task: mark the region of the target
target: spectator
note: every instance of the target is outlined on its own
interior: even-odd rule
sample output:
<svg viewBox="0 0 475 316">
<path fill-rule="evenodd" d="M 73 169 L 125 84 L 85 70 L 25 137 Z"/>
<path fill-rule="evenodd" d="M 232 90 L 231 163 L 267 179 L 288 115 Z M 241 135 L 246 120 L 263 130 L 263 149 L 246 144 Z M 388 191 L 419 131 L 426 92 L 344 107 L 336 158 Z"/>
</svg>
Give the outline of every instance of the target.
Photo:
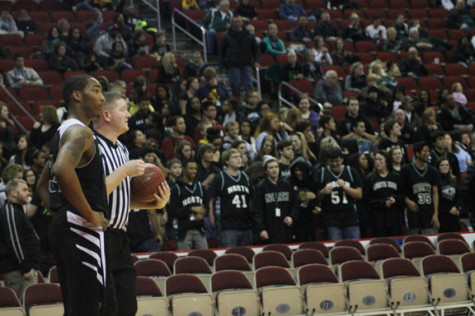
<svg viewBox="0 0 475 316">
<path fill-rule="evenodd" d="M 216 127 L 221 131 L 220 133 L 223 138 L 225 134 L 225 131 L 222 125 L 216 120 L 217 114 L 217 107 L 212 102 L 208 101 L 204 102 L 203 102 L 201 111 L 202 115 L 202 122 L 204 121 L 208 122 L 211 126 L 207 126 L 206 128 L 211 127 Z M 194 133 L 194 139 L 198 141 L 204 139 L 206 135 L 202 133 L 207 130 L 205 129 L 201 130 L 198 126 Z"/>
<path fill-rule="evenodd" d="M 25 59 L 22 55 L 18 54 L 14 56 L 15 62 L 15 67 L 11 70 L 7 72 L 7 80 L 10 87 L 15 88 L 19 88 L 27 86 L 34 86 L 43 85 L 43 81 L 38 74 L 33 68 L 25 67 L 24 65 Z"/>
<path fill-rule="evenodd" d="M 265 45 L 265 53 L 275 56 L 275 55 L 282 54 L 286 53 L 286 49 L 283 41 L 278 36 L 278 28 L 276 24 L 274 23 L 270 23 L 268 27 L 268 35 L 264 38 L 263 42 Z"/>
<path fill-rule="evenodd" d="M 361 62 L 357 62 L 352 64 L 350 74 L 346 76 L 345 83 L 345 90 L 347 91 L 351 91 L 358 92 L 367 85 L 366 79 L 366 75 L 364 72 L 364 67 L 362 63 Z"/>
<path fill-rule="evenodd" d="M 391 52 L 397 54 L 401 51 L 402 47 L 402 41 L 399 39 L 397 39 L 397 32 L 395 28 L 390 26 L 387 30 L 387 39 L 383 42 L 382 49 L 385 51 Z"/>
<path fill-rule="evenodd" d="M 52 27 L 48 32 L 46 40 L 43 41 L 42 46 L 42 53 L 45 58 L 49 58 L 50 55 L 53 54 L 55 45 L 59 43 L 60 41 L 59 35 L 59 31 L 57 27 Z"/>
<path fill-rule="evenodd" d="M 405 19 L 404 14 L 398 14 L 395 22 L 392 26 L 397 32 L 397 36 L 395 37 L 399 40 L 403 40 L 408 38 L 408 26 L 405 22 Z"/>
<path fill-rule="evenodd" d="M 290 40 L 293 41 L 297 41 L 301 42 L 306 43 L 306 44 L 311 42 L 314 36 L 314 32 L 308 26 L 308 18 L 304 15 L 300 15 L 298 18 L 298 23 L 291 31 L 290 36 Z"/>
<path fill-rule="evenodd" d="M 225 171 L 221 171 L 213 180 L 208 191 L 210 197 L 209 216 L 210 223 L 214 226 L 216 225 L 216 209 L 217 197 L 220 197 L 219 201 L 221 229 L 220 236 L 220 242 L 223 247 L 246 246 L 252 244 L 252 217 L 250 208 L 251 188 L 250 178 L 244 172 L 240 170 L 242 163 L 241 153 L 236 149 L 231 148 L 223 153 L 222 158 L 222 162 L 226 167 Z"/>
<path fill-rule="evenodd" d="M 302 98 L 301 96 L 299 103 L 298 102 L 298 107 L 301 112 L 301 117 L 304 121 L 308 121 L 309 122 L 311 126 L 312 131 L 316 136 L 317 128 L 318 130 L 319 115 L 318 113 L 312 110 L 310 110 L 310 101 L 308 97 L 304 96 Z"/>
<path fill-rule="evenodd" d="M 138 105 L 138 109 L 129 119 L 129 124 L 130 130 L 138 129 L 144 132 L 146 128 L 146 121 L 149 116 L 149 113 L 152 112 L 150 98 L 149 94 L 143 94 L 138 96 L 137 101 Z"/>
<path fill-rule="evenodd" d="M 260 243 L 290 243 L 294 241 L 291 225 L 298 217 L 298 206 L 295 202 L 298 198 L 297 193 L 290 184 L 279 175 L 279 163 L 275 157 L 266 155 L 264 158 L 263 163 L 266 175 L 265 179 L 259 182 L 254 191 L 252 209 L 253 211 L 254 229 L 259 233 Z"/>
<path fill-rule="evenodd" d="M 407 216 L 409 229 L 408 234 L 417 234 L 436 233 L 440 225 L 439 216 L 439 184 L 440 180 L 436 169 L 428 164 L 430 155 L 429 146 L 423 143 L 416 143 L 414 146 L 414 154 L 415 158 L 413 162 L 404 166 L 401 171 L 401 176 L 403 180 L 403 184 L 405 189 L 405 202 L 408 209 Z"/>
<path fill-rule="evenodd" d="M 203 74 L 203 72 L 205 65 L 201 52 L 196 50 L 192 52 L 192 57 L 186 64 L 183 71 L 183 79 L 187 79 L 191 77 L 201 78 Z"/>
<path fill-rule="evenodd" d="M 293 150 L 292 143 L 290 140 L 286 140 L 278 143 L 277 150 L 278 155 L 279 159 L 278 161 L 279 165 L 279 174 L 282 179 L 287 179 L 289 178 L 291 174 L 290 165 L 294 159 L 295 155 Z"/>
<path fill-rule="evenodd" d="M 235 15 L 239 15 L 243 17 L 246 21 L 258 19 L 257 18 L 257 13 L 252 4 L 251 6 L 250 0 L 239 0 L 238 5 L 235 9 L 234 12 Z"/>
<path fill-rule="evenodd" d="M 26 35 L 30 34 L 33 34 L 37 32 L 38 25 L 35 21 L 31 19 L 31 17 L 26 9 L 20 9 L 19 14 L 16 19 L 16 24 L 19 31 L 24 32 L 22 33 Z"/>
<path fill-rule="evenodd" d="M 16 140 L 17 132 L 16 127 L 14 121 L 10 118 L 8 105 L 4 102 L 0 100 L 0 141 L 3 145 L 2 150 L 3 148 L 3 156 L 8 160 L 12 154 L 16 151 Z"/>
<path fill-rule="evenodd" d="M 98 46 L 94 43 L 88 43 L 86 47 L 86 55 L 84 56 L 80 59 L 80 63 L 81 69 L 82 69 L 87 72 L 92 73 L 97 70 L 101 70 L 104 68 L 105 64 L 105 59 L 107 58 L 102 57 L 97 54 L 98 50 Z"/>
<path fill-rule="evenodd" d="M 96 41 L 96 44 L 98 48 L 97 55 L 102 57 L 107 58 L 112 54 L 113 44 L 118 41 L 122 43 L 124 55 L 128 55 L 127 45 L 124 39 L 122 38 L 119 25 L 113 24 L 109 31 L 100 36 Z"/>
<path fill-rule="evenodd" d="M 365 31 L 362 26 L 362 22 L 360 18 L 356 12 L 352 12 L 351 15 L 350 20 L 350 24 L 346 27 L 343 29 L 342 36 L 343 39 L 354 43 L 358 41 L 366 40 L 370 40 L 370 38 L 366 35 Z"/>
<path fill-rule="evenodd" d="M 125 42 L 127 42 L 133 39 L 134 34 L 132 30 L 129 25 L 126 24 L 125 21 L 123 13 L 119 12 L 117 12 L 114 17 L 113 19 L 113 23 L 118 25 L 120 33 Z"/>
<path fill-rule="evenodd" d="M 379 77 L 377 82 L 378 86 L 385 87 L 391 89 L 395 88 L 397 86 L 397 82 L 394 76 L 388 74 L 385 69 L 387 68 L 386 63 L 385 63 L 378 59 L 376 59 L 369 64 L 369 74 L 373 74 Z M 391 62 L 389 63 L 393 66 L 391 67 L 397 67 L 396 65 Z"/>
<path fill-rule="evenodd" d="M 373 142 L 365 137 L 367 134 L 365 126 L 365 122 L 362 118 L 361 120 L 357 120 L 353 122 L 351 128 L 352 128 L 352 132 L 345 137 L 345 139 L 353 139 L 357 142 L 359 150 L 359 153 L 364 154 L 373 152 Z"/>
<path fill-rule="evenodd" d="M 447 100 L 442 106 L 437 114 L 437 121 L 445 131 L 451 131 L 455 129 L 464 132 L 472 133 L 473 129 L 473 121 L 470 114 L 466 109 L 461 106 L 457 105 L 457 103 L 452 95 L 448 95 Z"/>
<path fill-rule="evenodd" d="M 202 104 L 201 103 L 200 99 L 195 96 L 190 98 L 187 102 L 186 107 L 186 113 L 184 116 L 186 127 L 186 135 L 193 137 L 194 136 L 194 132 L 196 129 L 202 118 L 201 111 Z"/>
<path fill-rule="evenodd" d="M 343 158 L 341 150 L 333 146 L 328 153 L 327 158 L 328 167 L 323 167 L 318 170 L 313 178 L 314 190 L 322 204 L 322 214 L 323 220 L 326 226 L 328 240 L 356 239 L 360 238 L 360 232 L 358 224 L 358 214 L 356 206 L 356 200 L 362 199 L 362 183 L 359 175 L 356 170 L 351 167 L 343 165 Z"/>
<path fill-rule="evenodd" d="M 5 8 L 3 8 L 0 14 L 0 35 L 3 34 L 12 34 L 20 36 L 23 39 L 24 35 L 23 31 L 18 30 L 18 28 L 9 10 Z"/>
<path fill-rule="evenodd" d="M 451 89 L 454 100 L 459 104 L 464 107 L 466 107 L 468 100 L 467 102 L 467 98 L 463 92 L 463 88 L 461 83 L 459 82 L 455 82 L 454 84 L 453 82 Z"/>
<path fill-rule="evenodd" d="M 315 35 L 320 36 L 324 38 L 326 42 L 332 42 L 336 40 L 339 36 L 339 32 L 337 27 L 331 23 L 331 18 L 329 13 L 325 11 L 321 14 L 320 19 L 320 23 L 317 24 L 315 28 Z"/>
<path fill-rule="evenodd" d="M 472 164 L 472 158 L 464 147 L 456 138 L 461 137 L 459 132 L 455 131 L 455 132 L 445 134 L 445 138 L 447 146 L 447 152 L 455 155 L 457 159 L 460 173 L 465 173 L 470 165 Z M 456 177 L 457 175 L 453 172 Z"/>
<path fill-rule="evenodd" d="M 393 147 L 389 152 L 391 159 L 391 164 L 393 172 L 399 175 L 403 166 L 404 162 L 403 150 L 399 147 Z"/>
<path fill-rule="evenodd" d="M 10 157 L 9 163 L 12 164 L 16 164 L 20 165 L 25 169 L 29 169 L 30 167 L 30 163 L 28 155 L 30 148 L 29 140 L 27 135 L 21 135 L 18 140 L 17 144 L 16 153 Z"/>
<path fill-rule="evenodd" d="M 401 61 L 399 67 L 403 76 L 408 76 L 416 78 L 421 77 L 427 76 L 428 72 L 421 60 L 420 56 L 418 55 L 418 51 L 416 47 L 410 47 L 408 51 L 408 58 Z"/>
<path fill-rule="evenodd" d="M 373 172 L 364 179 L 363 192 L 364 199 L 368 207 L 369 215 L 372 219 L 372 229 L 374 237 L 393 236 L 398 236 L 402 234 L 403 219 L 404 213 L 404 189 L 401 178 L 398 174 L 392 172 L 390 156 L 385 152 L 380 152 L 375 155 L 375 166 Z"/>
<path fill-rule="evenodd" d="M 335 70 L 329 70 L 325 73 L 324 80 L 319 82 L 316 86 L 314 91 L 314 95 L 316 100 L 321 103 L 327 103 L 332 106 L 339 105 L 343 104 L 343 95 L 342 90 L 338 82 L 338 76 Z"/>
<path fill-rule="evenodd" d="M 449 162 L 449 160 L 445 158 L 439 158 L 436 166 L 438 170 L 440 178 L 440 189 L 439 212 L 440 226 L 439 233 L 453 232 L 457 232 L 461 231 L 460 219 L 459 218 L 460 211 L 463 206 L 463 201 L 456 177 L 452 174 Z"/>
<path fill-rule="evenodd" d="M 471 63 L 475 63 L 475 50 L 471 42 L 470 41 L 468 36 L 464 36 L 458 39 L 458 45 L 453 48 L 452 52 L 452 56 L 453 62 L 461 63 L 462 64 L 466 67 Z"/>
<path fill-rule="evenodd" d="M 45 105 L 40 108 L 40 122 L 37 121 L 34 123 L 29 136 L 31 142 L 37 149 L 41 149 L 42 146 L 50 142 L 60 124 L 56 109 L 53 105 Z"/>
<path fill-rule="evenodd" d="M 224 125 L 228 122 L 231 121 L 241 122 L 245 117 L 243 113 L 239 111 L 239 105 L 237 101 L 233 99 L 227 99 L 223 104 L 223 116 L 218 119 L 218 121 Z"/>
<path fill-rule="evenodd" d="M 337 65 L 345 68 L 345 69 L 350 67 L 348 66 L 355 62 L 360 61 L 359 57 L 355 55 L 350 51 L 345 48 L 345 43 L 342 38 L 337 38 L 335 41 L 334 48 L 331 54 L 332 64 Z"/>
<path fill-rule="evenodd" d="M 206 143 L 207 144 L 201 144 L 197 152 L 198 169 L 196 179 L 199 183 L 200 181 L 206 190 L 207 189 L 215 177 L 218 172 L 220 171 L 216 164 L 214 160 L 214 155 L 216 151 L 216 147 L 214 145 Z"/>
<path fill-rule="evenodd" d="M 303 9 L 299 4 L 295 3 L 295 0 L 286 0 L 286 2 L 281 4 L 280 10 L 279 11 L 279 15 L 281 19 L 288 20 L 294 23 L 297 21 L 298 17 L 302 15 L 306 15 L 305 11 Z M 315 22 L 315 17 L 310 17 L 307 19 L 311 20 L 313 18 L 313 22 Z"/>
<path fill-rule="evenodd" d="M 377 140 L 374 134 L 374 129 L 369 120 L 362 115 L 359 110 L 359 102 L 357 98 L 353 96 L 348 97 L 347 110 L 343 118 L 337 123 L 338 131 L 339 135 L 344 139 L 347 137 L 344 137 L 352 132 L 352 126 L 358 121 L 364 121 L 365 125 L 365 132 L 364 137 L 374 142 Z"/>
<path fill-rule="evenodd" d="M 270 112 L 266 116 L 262 118 L 260 123 L 257 128 L 255 133 L 256 139 L 256 147 L 258 151 L 263 144 L 263 140 L 265 136 L 269 135 L 273 136 L 275 142 L 274 147 L 276 148 L 278 143 L 283 140 L 290 140 L 287 132 L 285 129 L 285 123 L 281 122 L 279 117 L 277 114 Z"/>
<path fill-rule="evenodd" d="M 79 69 L 77 63 L 70 57 L 66 55 L 66 42 L 61 41 L 55 45 L 53 53 L 49 59 L 49 68 L 53 70 L 57 71 L 63 74 L 67 71 L 74 71 Z"/>
<path fill-rule="evenodd" d="M 428 51 L 437 50 L 434 46 L 429 40 L 428 38 L 422 38 L 418 29 L 413 27 L 409 31 L 409 36 L 407 41 L 407 45 L 413 46 L 422 51 Z"/>
<path fill-rule="evenodd" d="M 229 9 L 229 0 L 221 0 L 219 3 L 219 8 L 214 8 L 208 11 L 206 15 L 201 22 L 201 24 L 207 31 L 206 35 L 207 37 L 207 51 L 209 54 L 213 54 L 216 40 L 217 32 L 224 32 L 230 25 L 232 21 L 233 17 L 233 13 Z"/>
<path fill-rule="evenodd" d="M 92 42 L 95 43 L 98 38 L 102 33 L 101 29 L 103 22 L 103 18 L 101 10 L 95 9 L 96 13 L 97 13 L 97 17 L 93 24 L 87 28 L 85 36 Z"/>
<path fill-rule="evenodd" d="M 436 113 L 433 109 L 429 108 L 423 111 L 421 118 L 421 122 L 417 128 L 417 132 L 415 137 L 416 141 L 422 141 L 428 144 L 431 140 L 431 134 L 434 132 L 439 130 L 442 131 L 440 126 L 436 120 Z"/>
<path fill-rule="evenodd" d="M 185 159 L 182 163 L 183 174 L 182 178 L 177 181 L 177 184 L 172 191 L 170 203 L 170 208 L 173 212 L 178 220 L 178 250 L 201 249 L 207 249 L 208 247 L 205 232 L 204 218 L 207 214 L 207 209 L 209 205 L 207 191 L 203 190 L 202 184 L 196 180 L 197 169 L 198 167 L 196 161 L 189 159 Z"/>
<path fill-rule="evenodd" d="M 67 54 L 71 57 L 77 62 L 84 56 L 86 55 L 86 42 L 83 38 L 78 27 L 74 27 L 70 29 L 68 39 L 66 43 L 67 43 Z"/>
<path fill-rule="evenodd" d="M 470 9 L 465 7 L 465 0 L 457 0 L 455 8 L 451 11 L 447 18 L 447 24 L 450 29 L 460 29 L 465 30 L 470 32 L 475 26 L 475 18 L 473 14 Z"/>
<path fill-rule="evenodd" d="M 157 56 L 163 57 L 165 53 L 170 52 L 171 52 L 171 48 L 169 44 L 166 42 L 167 38 L 166 37 L 166 33 L 162 31 L 157 33 L 156 38 L 157 38 L 153 47 L 153 52 L 154 52 L 159 55 Z"/>
<path fill-rule="evenodd" d="M 368 36 L 373 39 L 373 41 L 379 42 L 385 40 L 386 40 L 387 36 L 386 35 L 386 27 L 381 23 L 382 21 L 380 16 L 375 16 L 374 15 L 372 24 L 368 25 L 365 30 L 367 35 Z"/>
<path fill-rule="evenodd" d="M 341 147 L 341 140 L 339 136 L 337 135 L 336 130 L 336 124 L 335 120 L 333 116 L 327 115 L 323 115 L 320 119 L 319 125 L 322 130 L 322 131 L 317 140 L 317 144 L 320 145 L 323 139 L 328 139 L 328 142 L 334 142 L 339 147 Z M 319 162 L 322 163 L 324 162 Z"/>
<path fill-rule="evenodd" d="M 135 56 L 150 56 L 149 51 L 149 47 L 147 41 L 147 34 L 145 30 L 141 29 L 136 29 L 134 33 L 133 41 L 130 42 L 128 46 L 129 50 L 129 57 L 132 58 Z"/>
<path fill-rule="evenodd" d="M 420 122 L 419 118 L 415 112 L 415 101 L 412 97 L 408 96 L 405 96 L 400 107 L 404 112 L 405 117 L 406 119 L 405 121 L 408 126 L 408 128 L 414 131 L 415 131 Z"/>
<path fill-rule="evenodd" d="M 39 268 L 40 246 L 39 238 L 24 211 L 24 206 L 29 203 L 30 195 L 26 182 L 21 179 L 14 179 L 7 183 L 5 190 L 7 197 L 7 201 L 0 211 L 0 239 L 3 246 L 0 255 L 0 274 L 3 275 L 5 286 L 12 288 L 18 297 L 22 300 L 24 292 L 29 285 L 38 283 L 38 275 L 36 270 Z"/>
<path fill-rule="evenodd" d="M 404 143 L 401 139 L 401 127 L 395 119 L 391 119 L 384 123 L 384 131 L 387 138 L 383 139 L 379 144 L 379 150 L 389 152 L 393 148 L 397 147 L 402 148 L 406 147 Z M 404 155 L 404 150 L 403 153 Z"/>
<path fill-rule="evenodd" d="M 327 48 L 325 45 L 325 42 L 322 36 L 316 36 L 314 39 L 314 47 L 313 49 L 315 53 L 315 61 L 321 64 L 322 65 L 332 65 L 333 61 Z"/>
<path fill-rule="evenodd" d="M 194 142 L 192 138 L 186 135 L 185 136 L 186 129 L 185 120 L 180 116 L 174 116 L 169 119 L 168 125 L 172 131 L 170 135 L 165 137 L 162 142 L 161 149 L 165 154 L 165 157 L 167 161 L 175 157 L 176 153 L 175 150 L 177 146 L 180 141 L 185 140 L 189 142 L 194 146 Z"/>
<path fill-rule="evenodd" d="M 288 82 L 291 80 L 302 80 L 304 77 L 304 69 L 303 65 L 299 62 L 298 63 L 298 58 L 295 52 L 291 50 L 287 54 L 287 63 L 283 64 L 281 68 L 281 76 L 280 81 L 284 81 Z"/>
<path fill-rule="evenodd" d="M 167 52 L 163 57 L 159 66 L 158 71 L 158 82 L 163 83 L 172 83 L 177 81 L 180 77 L 180 72 L 175 56 L 172 52 Z"/>
<path fill-rule="evenodd" d="M 232 91 L 232 94 L 236 97 L 240 98 L 240 91 L 241 87 L 244 87 L 245 92 L 250 91 L 253 86 L 252 77 L 253 71 L 253 67 L 259 67 L 259 49 L 255 39 L 247 30 L 243 29 L 243 21 L 241 16 L 237 15 L 232 18 L 232 26 L 224 35 L 220 47 L 219 54 L 220 64 L 224 66 L 228 72 L 228 76 Z"/>
<path fill-rule="evenodd" d="M 202 102 L 206 98 L 218 107 L 221 107 L 222 103 L 229 98 L 228 92 L 224 86 L 218 83 L 217 77 L 217 73 L 215 68 L 211 66 L 207 66 L 203 71 L 203 75 L 206 81 L 206 84 L 202 86 L 197 90 L 196 95 Z"/>
<path fill-rule="evenodd" d="M 431 157 L 430 164 L 435 167 L 437 164 L 438 159 L 443 158 L 447 158 L 450 164 L 451 171 L 453 175 L 460 179 L 460 168 L 458 160 L 454 153 L 450 152 L 448 149 L 452 147 L 452 140 L 450 136 L 447 132 L 440 131 L 436 131 L 431 134 L 432 151 L 430 151 Z M 448 145 L 446 135 L 450 140 L 450 147 Z"/>
<path fill-rule="evenodd" d="M 304 77 L 305 79 L 313 82 L 317 82 L 318 80 L 322 79 L 323 75 L 323 70 L 321 65 L 319 62 L 315 61 L 316 57 L 315 56 L 315 50 L 311 49 L 306 49 L 306 60 L 303 64 L 304 72 Z"/>
</svg>

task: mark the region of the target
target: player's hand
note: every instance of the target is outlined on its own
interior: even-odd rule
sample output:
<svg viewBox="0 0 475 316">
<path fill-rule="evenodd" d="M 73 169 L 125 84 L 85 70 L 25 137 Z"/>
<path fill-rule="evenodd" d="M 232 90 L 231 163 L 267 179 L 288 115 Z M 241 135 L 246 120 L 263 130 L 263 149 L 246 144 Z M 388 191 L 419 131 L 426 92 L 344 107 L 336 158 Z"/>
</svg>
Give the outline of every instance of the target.
<svg viewBox="0 0 475 316">
<path fill-rule="evenodd" d="M 312 211 L 313 214 L 316 215 L 320 213 L 321 213 L 322 209 L 320 207 L 316 206 Z"/>
<path fill-rule="evenodd" d="M 131 160 L 122 166 L 125 168 L 125 169 L 127 176 L 132 177 L 143 175 L 143 174 L 145 170 L 145 165 L 144 161 L 140 159 L 135 159 L 137 160 Z"/>
<path fill-rule="evenodd" d="M 395 201 L 394 197 L 391 197 L 387 199 L 386 203 L 386 207 L 388 208 L 392 206 L 396 201 Z"/>
<path fill-rule="evenodd" d="M 260 238 L 263 240 L 268 240 L 269 238 L 268 232 L 265 230 L 264 230 L 260 232 Z"/>
<path fill-rule="evenodd" d="M 304 200 L 307 201 L 314 199 L 317 197 L 313 192 L 307 192 L 306 191 Z"/>
<path fill-rule="evenodd" d="M 201 215 L 205 215 L 207 211 L 206 210 L 202 205 L 201 206 L 197 206 L 191 207 L 192 211 L 196 213 Z"/>
<path fill-rule="evenodd" d="M 91 213 L 91 217 L 88 219 L 87 219 L 93 226 L 98 227 L 102 227 L 104 231 L 107 229 L 108 225 L 108 220 L 105 218 L 103 213 L 102 212 L 98 212 L 92 211 Z"/>
<path fill-rule="evenodd" d="M 168 202 L 170 198 L 170 189 L 167 182 L 163 181 L 158 187 L 159 194 L 154 194 L 155 204 L 155 208 L 159 209 L 163 209 L 166 205 Z"/>
<path fill-rule="evenodd" d="M 291 226 L 293 222 L 293 220 L 290 216 L 286 216 L 284 219 L 284 223 L 288 226 Z"/>
<path fill-rule="evenodd" d="M 438 216 L 434 215 L 432 218 L 432 219 L 431 223 L 433 228 L 437 230 L 438 230 L 440 226 L 440 222 L 439 221 Z"/>
<path fill-rule="evenodd" d="M 418 212 L 419 208 L 419 207 L 414 201 L 408 200 L 406 204 L 407 204 L 408 209 L 412 212 Z"/>
<path fill-rule="evenodd" d="M 331 194 L 331 193 L 333 189 L 331 186 L 327 186 L 320 191 L 322 195 L 327 195 Z"/>
</svg>

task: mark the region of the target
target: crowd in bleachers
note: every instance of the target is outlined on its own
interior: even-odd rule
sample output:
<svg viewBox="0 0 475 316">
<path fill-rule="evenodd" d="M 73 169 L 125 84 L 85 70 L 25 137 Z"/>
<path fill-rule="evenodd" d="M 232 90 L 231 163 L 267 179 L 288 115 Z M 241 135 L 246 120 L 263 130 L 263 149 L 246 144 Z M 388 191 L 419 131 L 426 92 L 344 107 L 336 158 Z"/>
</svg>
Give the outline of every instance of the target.
<svg viewBox="0 0 475 316">
<path fill-rule="evenodd" d="M 16 177 L 25 177 L 33 197 L 27 208 L 46 250 L 49 217 L 35 192 L 35 183 L 49 154 L 48 142 L 67 113 L 63 103 L 61 82 L 73 74 L 90 73 L 100 81 L 103 91 L 115 91 L 126 97 L 132 117 L 128 120 L 130 131 L 121 139 L 127 144 L 132 159 L 140 158 L 157 165 L 165 172 L 172 191 L 171 205 L 165 210 L 131 211 L 128 231 L 133 252 L 158 251 L 159 245 L 168 250 L 256 244 L 302 242 L 313 240 L 399 235 L 409 233 L 460 231 L 459 214 L 470 212 L 471 197 L 464 199 L 465 177 L 474 185 L 472 165 L 475 147 L 472 137 L 475 105 L 474 20 L 473 10 L 460 0 L 448 12 L 439 4 L 422 1 L 297 1 L 202 1 L 171 1 L 170 7 L 181 7 L 206 28 L 208 53 L 219 55 L 220 67 L 228 67 L 222 42 L 230 44 L 228 28 L 246 40 L 260 38 L 257 53 L 234 51 L 229 56 L 243 61 L 237 67 L 260 66 L 263 76 L 263 100 L 249 81 L 233 86 L 234 78 L 230 78 L 232 91 L 220 79 L 219 67 L 206 65 L 199 50 L 187 52 L 188 61 L 172 51 L 165 32 L 155 30 L 138 17 L 134 7 L 123 9 L 114 2 L 104 8 L 98 8 L 88 1 L 59 2 L 44 0 L 38 3 L 26 1 L 6 2 L 0 17 L 1 83 L 37 121 L 33 120 L 0 88 L 0 128 L 2 180 L 4 184 Z M 302 91 L 302 95 L 283 90 L 283 95 L 296 105 L 292 108 L 278 107 L 275 98 L 277 85 L 283 80 Z M 431 184 L 424 196 L 410 191 L 418 174 Z M 46 251 L 42 260 L 45 271 L 53 262 Z M 337 209 L 345 216 L 333 216 L 330 211 Z M 19 123 L 28 128 L 28 137 L 20 128 Z M 319 102 L 317 107 L 307 95 Z"/>
</svg>

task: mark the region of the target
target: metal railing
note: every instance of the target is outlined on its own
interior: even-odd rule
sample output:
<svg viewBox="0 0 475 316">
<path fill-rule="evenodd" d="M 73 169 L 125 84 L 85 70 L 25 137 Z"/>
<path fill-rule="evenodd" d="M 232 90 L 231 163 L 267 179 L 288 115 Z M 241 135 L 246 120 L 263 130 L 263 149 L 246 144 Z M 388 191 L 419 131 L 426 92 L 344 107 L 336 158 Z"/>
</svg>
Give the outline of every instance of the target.
<svg viewBox="0 0 475 316">
<path fill-rule="evenodd" d="M 3 90 L 7 97 L 6 104 L 7 102 L 8 107 L 10 107 L 8 101 L 9 100 L 15 103 L 15 104 L 25 115 L 27 117 L 33 121 L 31 122 L 35 122 L 36 120 L 33 116 L 11 93 L 6 87 L 2 85 L 0 88 L 1 89 Z M 23 133 L 28 134 L 29 134 L 29 132 L 21 123 L 15 116 L 11 115 L 12 119 L 15 123 L 16 126 L 20 128 Z M 11 114 L 11 110 L 9 109 L 9 110 Z"/>
<path fill-rule="evenodd" d="M 159 31 L 163 30 L 162 29 L 161 25 L 160 6 L 160 0 L 155 0 L 155 7 L 151 2 L 153 1 L 143 0 L 139 0 L 143 3 L 156 12 L 157 16 L 157 26 Z M 133 4 L 133 1 L 132 2 Z"/>
<path fill-rule="evenodd" d="M 308 99 L 311 104 L 314 105 L 320 109 L 320 111 L 323 111 L 323 105 L 313 98 L 309 96 L 300 90 L 294 87 L 287 82 L 283 81 L 279 84 L 278 90 L 278 94 L 279 108 L 284 104 L 288 106 L 295 107 L 297 106 L 293 104 L 293 103 L 284 97 L 282 92 L 283 92 L 282 88 L 284 87 L 296 93 L 300 96 L 305 95 Z"/>
<path fill-rule="evenodd" d="M 198 44 L 203 47 L 203 58 L 205 63 L 207 63 L 207 58 L 206 35 L 206 29 L 181 11 L 175 8 L 172 14 L 172 29 L 173 39 L 174 51 L 176 51 L 176 29 L 181 31 Z M 186 27 L 194 27 L 197 32 L 201 34 L 201 40 L 194 34 L 190 32 Z M 185 21 L 185 25 L 179 25 L 181 21 Z"/>
</svg>

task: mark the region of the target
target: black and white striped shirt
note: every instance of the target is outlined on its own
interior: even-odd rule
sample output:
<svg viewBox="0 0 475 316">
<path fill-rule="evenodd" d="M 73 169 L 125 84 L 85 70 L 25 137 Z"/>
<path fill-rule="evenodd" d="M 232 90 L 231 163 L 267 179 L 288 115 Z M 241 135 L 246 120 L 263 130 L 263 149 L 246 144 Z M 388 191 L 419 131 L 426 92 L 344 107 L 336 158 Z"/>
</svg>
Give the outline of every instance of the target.
<svg viewBox="0 0 475 316">
<path fill-rule="evenodd" d="M 130 206 L 130 184 L 131 178 L 127 176 L 108 196 L 108 203 L 109 211 L 111 215 L 109 221 L 109 227 L 116 229 L 122 229 L 127 225 Z M 96 132 L 102 154 L 104 173 L 106 177 L 118 168 L 129 161 L 129 153 L 125 145 L 118 140 L 115 145 L 108 139 Z"/>
</svg>

